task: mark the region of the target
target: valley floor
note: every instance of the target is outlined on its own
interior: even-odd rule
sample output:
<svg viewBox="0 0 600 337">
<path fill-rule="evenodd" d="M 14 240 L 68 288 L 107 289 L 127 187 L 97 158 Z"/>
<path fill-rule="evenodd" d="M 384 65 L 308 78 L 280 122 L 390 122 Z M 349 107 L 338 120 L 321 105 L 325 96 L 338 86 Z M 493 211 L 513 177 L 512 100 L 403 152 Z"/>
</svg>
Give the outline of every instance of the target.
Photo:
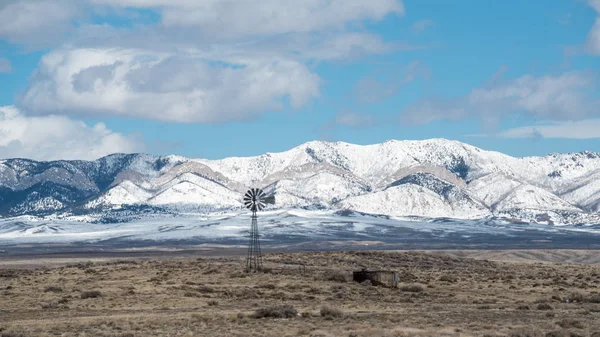
<svg viewBox="0 0 600 337">
<path fill-rule="evenodd" d="M 267 253 L 265 257 L 266 272 L 255 274 L 243 273 L 244 257 L 238 249 L 206 252 L 141 253 L 137 255 L 48 255 L 45 260 L 31 260 L 24 256 L 0 259 L 0 336 L 309 336 L 354 336 L 358 337 L 417 336 L 600 336 L 600 251 L 536 250 L 376 251 Z M 396 290 L 350 282 L 352 271 L 363 268 L 399 270 L 400 286 Z"/>
</svg>

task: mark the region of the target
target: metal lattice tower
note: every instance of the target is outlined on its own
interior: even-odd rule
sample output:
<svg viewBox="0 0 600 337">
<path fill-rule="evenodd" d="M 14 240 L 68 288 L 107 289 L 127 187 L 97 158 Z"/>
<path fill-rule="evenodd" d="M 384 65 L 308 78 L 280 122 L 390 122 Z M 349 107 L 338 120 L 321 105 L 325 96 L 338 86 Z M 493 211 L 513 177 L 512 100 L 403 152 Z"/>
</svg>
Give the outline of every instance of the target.
<svg viewBox="0 0 600 337">
<path fill-rule="evenodd" d="M 262 254 L 260 244 L 259 236 L 257 211 L 261 210 L 265 207 L 267 203 L 272 204 L 274 203 L 274 197 L 267 197 L 261 189 L 253 188 L 248 190 L 244 197 L 244 204 L 248 209 L 252 211 L 251 221 L 250 238 L 246 262 L 246 272 L 256 272 L 262 270 Z"/>
<path fill-rule="evenodd" d="M 262 254 L 260 246 L 259 234 L 258 229 L 258 224 L 256 212 L 253 212 L 252 217 L 252 221 L 250 233 L 250 240 L 249 244 L 247 257 L 246 262 L 246 272 L 252 272 L 250 271 L 256 272 L 262 270 Z"/>
</svg>

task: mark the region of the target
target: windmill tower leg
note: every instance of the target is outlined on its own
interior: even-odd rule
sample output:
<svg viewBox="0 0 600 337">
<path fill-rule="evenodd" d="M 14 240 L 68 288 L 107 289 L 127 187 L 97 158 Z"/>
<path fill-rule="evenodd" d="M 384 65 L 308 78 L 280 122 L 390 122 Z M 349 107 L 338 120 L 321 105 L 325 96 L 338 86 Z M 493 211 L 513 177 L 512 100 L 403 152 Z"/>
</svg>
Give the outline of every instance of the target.
<svg viewBox="0 0 600 337">
<path fill-rule="evenodd" d="M 252 217 L 252 223 L 250 233 L 250 240 L 249 244 L 247 257 L 246 262 L 246 272 L 256 272 L 262 270 L 262 255 L 260 245 L 257 219 L 256 212 L 253 212 Z"/>
</svg>

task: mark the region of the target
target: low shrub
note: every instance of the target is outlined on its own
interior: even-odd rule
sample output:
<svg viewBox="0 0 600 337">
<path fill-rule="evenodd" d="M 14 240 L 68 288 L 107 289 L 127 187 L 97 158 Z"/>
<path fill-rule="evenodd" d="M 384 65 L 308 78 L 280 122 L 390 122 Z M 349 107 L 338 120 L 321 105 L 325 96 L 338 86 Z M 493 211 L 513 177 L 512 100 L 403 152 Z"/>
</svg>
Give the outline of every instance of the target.
<svg viewBox="0 0 600 337">
<path fill-rule="evenodd" d="M 553 310 L 553 307 L 550 305 L 546 303 L 539 303 L 536 308 L 538 309 L 536 310 Z"/>
<path fill-rule="evenodd" d="M 5 331 L 0 334 L 0 337 L 24 337 L 26 336 L 22 333 L 14 331 Z"/>
<path fill-rule="evenodd" d="M 576 292 L 572 292 L 574 293 L 571 293 L 564 298 L 564 302 L 573 303 L 581 303 L 585 301 L 585 297 L 583 294 Z"/>
<path fill-rule="evenodd" d="M 94 290 L 92 291 L 86 291 L 82 293 L 81 294 L 81 299 L 95 298 L 102 297 L 102 293 L 100 291 Z"/>
<path fill-rule="evenodd" d="M 44 309 L 55 309 L 59 307 L 58 302 L 54 301 L 50 301 L 52 302 L 47 302 L 41 303 L 41 308 Z"/>
<path fill-rule="evenodd" d="M 212 288 L 207 286 L 201 286 L 198 288 L 198 292 L 203 293 L 213 293 L 216 291 Z"/>
<path fill-rule="evenodd" d="M 265 308 L 261 308 L 255 311 L 255 313 L 251 316 L 254 318 L 292 318 L 297 316 L 298 314 L 297 310 L 293 306 L 289 305 L 282 306 L 274 306 Z"/>
<path fill-rule="evenodd" d="M 410 292 L 419 293 L 424 291 L 424 290 L 423 286 L 417 284 L 413 284 L 411 285 L 404 285 L 400 287 L 400 290 L 406 292 Z"/>
<path fill-rule="evenodd" d="M 52 292 L 56 293 L 64 291 L 63 290 L 61 287 L 57 286 L 49 285 L 51 286 L 47 286 L 44 288 L 44 292 Z"/>
<path fill-rule="evenodd" d="M 346 273 L 339 271 L 329 271 L 324 274 L 324 279 L 327 281 L 331 281 L 345 283 L 348 281 L 348 277 Z"/>
<path fill-rule="evenodd" d="M 439 281 L 451 283 L 453 283 L 457 282 L 457 279 L 455 277 L 448 275 L 442 275 L 439 279 Z"/>
<path fill-rule="evenodd" d="M 327 319 L 330 319 L 342 317 L 345 313 L 340 309 L 328 306 L 322 306 L 320 310 L 320 312 L 321 316 Z"/>
<path fill-rule="evenodd" d="M 589 295 L 586 299 L 587 302 L 592 303 L 600 303 L 600 294 L 591 294 L 593 295 Z"/>
<path fill-rule="evenodd" d="M 572 319 L 564 319 L 557 322 L 555 323 L 558 325 L 562 328 L 565 329 L 573 328 L 578 329 L 583 329 L 586 327 L 580 321 Z"/>
</svg>

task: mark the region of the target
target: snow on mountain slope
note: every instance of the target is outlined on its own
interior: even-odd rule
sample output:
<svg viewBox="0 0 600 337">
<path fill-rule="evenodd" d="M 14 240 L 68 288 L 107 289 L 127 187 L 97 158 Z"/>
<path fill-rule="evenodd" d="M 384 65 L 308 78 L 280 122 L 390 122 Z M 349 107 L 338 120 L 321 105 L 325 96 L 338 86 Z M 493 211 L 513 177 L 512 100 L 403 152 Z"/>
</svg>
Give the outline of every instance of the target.
<svg viewBox="0 0 600 337">
<path fill-rule="evenodd" d="M 531 185 L 522 184 L 511 191 L 504 199 L 493 205 L 494 211 L 504 211 L 516 209 L 531 209 L 543 211 L 562 211 L 581 212 L 581 210 L 549 192 Z"/>
<path fill-rule="evenodd" d="M 347 199 L 341 202 L 339 206 L 346 209 L 356 210 L 360 212 L 400 216 L 441 217 L 464 218 L 480 218 L 489 215 L 489 210 L 467 192 L 429 173 L 419 173 L 407 176 L 392 184 L 384 190 Z"/>
<path fill-rule="evenodd" d="M 209 167 L 200 163 L 192 161 L 186 161 L 171 168 L 155 178 L 145 180 L 139 184 L 142 188 L 155 190 L 159 186 L 166 184 L 170 181 L 183 177 L 194 179 L 198 177 L 208 180 L 228 188 L 228 189 L 240 192 L 245 192 L 245 186 L 229 179 L 220 173 L 214 171 Z"/>
<path fill-rule="evenodd" d="M 238 195 L 233 193 L 216 193 L 207 188 L 188 180 L 183 180 L 163 190 L 148 200 L 148 203 L 152 205 L 169 206 L 177 205 L 185 207 L 191 205 L 196 205 L 202 208 L 206 208 L 211 210 L 226 209 L 237 207 L 241 207 L 241 201 Z"/>
<path fill-rule="evenodd" d="M 592 152 L 586 151 L 587 152 L 563 154 L 553 154 L 542 157 L 529 157 L 518 160 L 526 165 L 526 170 L 516 172 L 519 177 L 524 180 L 528 180 L 535 185 L 559 193 L 564 192 L 565 188 L 569 188 L 572 183 L 588 176 L 594 172 L 600 170 L 600 154 Z"/>
<path fill-rule="evenodd" d="M 306 177 L 280 180 L 265 188 L 266 193 L 274 193 L 277 207 L 286 207 L 316 205 L 320 205 L 329 207 L 341 200 L 367 192 L 368 186 L 359 181 L 350 179 L 327 172 L 318 172 Z"/>
<path fill-rule="evenodd" d="M 91 208 L 103 205 L 113 205 L 117 206 L 126 205 L 132 205 L 146 202 L 150 198 L 152 197 L 152 193 L 144 189 L 128 180 L 125 180 L 110 189 L 104 194 L 98 198 L 86 204 L 86 207 Z"/>
<path fill-rule="evenodd" d="M 129 180 L 124 180 L 117 185 L 112 187 L 100 197 L 90 202 L 86 206 L 91 208 L 101 205 L 127 205 L 144 204 L 166 206 L 181 205 L 187 208 L 192 204 L 202 208 L 218 209 L 236 207 L 240 206 L 239 194 L 212 180 L 184 171 L 180 170 L 181 174 L 175 177 L 172 172 L 153 179 L 148 179 L 138 182 L 141 186 Z"/>
<path fill-rule="evenodd" d="M 562 199 L 578 206 L 582 208 L 596 211 L 598 210 L 593 208 L 600 202 L 600 171 L 594 171 L 594 172 L 582 179 L 576 180 L 570 187 L 570 189 L 559 195 Z"/>
<path fill-rule="evenodd" d="M 357 145 L 341 142 L 334 143 L 317 141 L 305 143 L 288 151 L 277 153 L 269 153 L 263 156 L 242 158 L 238 157 L 219 160 L 196 160 L 203 163 L 233 180 L 241 182 L 247 185 L 263 183 L 266 177 L 289 168 L 301 166 L 310 163 L 326 163 L 351 173 L 363 179 L 373 186 L 379 185 L 401 169 L 422 165 L 432 167 L 444 168 L 463 180 L 472 179 L 493 172 L 499 172 L 510 176 L 515 174 L 514 169 L 521 171 L 527 164 L 518 159 L 497 152 L 485 151 L 463 143 L 441 139 L 418 141 L 388 141 L 380 144 L 368 145 Z"/>
<path fill-rule="evenodd" d="M 6 217 L 26 214 L 50 216 L 84 216 L 89 213 L 99 214 L 119 209 L 135 214 L 138 206 L 147 206 L 151 209 L 167 207 L 172 212 L 182 211 L 203 213 L 239 208 L 244 191 L 250 187 L 261 187 L 276 197 L 276 208 L 324 208 L 335 210 L 341 208 L 392 215 L 414 215 L 426 217 L 457 217 L 461 218 L 500 217 L 511 219 L 536 219 L 545 214 L 557 214 L 561 223 L 594 221 L 600 205 L 600 155 L 592 152 L 550 155 L 542 157 L 514 158 L 498 152 L 486 151 L 460 142 L 441 139 L 419 141 L 388 141 L 380 144 L 358 145 L 341 142 L 308 142 L 287 151 L 251 157 L 234 157 L 217 160 L 191 159 L 178 156 L 156 156 L 144 154 L 115 154 L 92 161 L 64 161 L 40 162 L 24 159 L 8 159 L 0 161 L 0 213 Z"/>
<path fill-rule="evenodd" d="M 471 182 L 468 186 L 469 190 L 473 192 L 483 203 L 489 207 L 493 207 L 498 203 L 503 200 L 516 188 L 523 184 L 501 173 L 492 173 L 481 177 Z"/>
<path fill-rule="evenodd" d="M 461 188 L 467 188 L 466 182 L 456 175 L 444 167 L 435 166 L 426 164 L 428 165 L 419 165 L 402 168 L 386 178 L 382 180 L 377 184 L 376 188 L 381 189 L 385 188 L 392 183 L 405 177 L 417 173 L 428 173 L 433 175 L 437 177 L 442 180 Z"/>
<path fill-rule="evenodd" d="M 378 214 L 396 216 L 414 216 L 435 218 L 440 217 L 463 218 L 478 218 L 486 215 L 486 211 L 480 211 L 474 207 L 471 210 L 467 209 L 456 209 L 443 198 L 434 192 L 426 188 L 415 185 L 409 184 L 407 185 L 397 186 L 381 191 L 369 194 L 349 198 L 343 201 L 339 205 L 340 208 L 348 209 L 366 213 Z M 476 210 L 476 212 L 469 212 L 472 210 Z"/>
</svg>

